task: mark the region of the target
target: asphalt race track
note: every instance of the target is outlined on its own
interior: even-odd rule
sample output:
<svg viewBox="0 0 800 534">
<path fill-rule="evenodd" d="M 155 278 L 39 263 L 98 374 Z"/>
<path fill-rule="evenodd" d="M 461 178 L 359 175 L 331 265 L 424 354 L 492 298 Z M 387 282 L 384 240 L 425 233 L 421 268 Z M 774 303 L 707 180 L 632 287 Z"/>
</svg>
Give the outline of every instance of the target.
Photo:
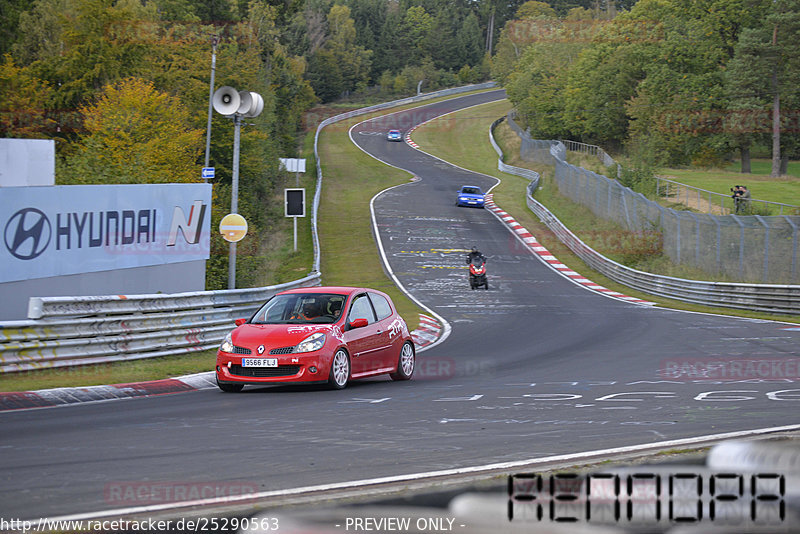
<svg viewBox="0 0 800 534">
<path fill-rule="evenodd" d="M 445 112 L 503 97 L 500 91 L 459 98 L 364 123 L 352 130 L 354 142 L 380 159 L 410 172 L 419 179 L 381 193 L 374 201 L 376 224 L 391 270 L 406 289 L 450 323 L 453 331 L 444 342 L 418 355 L 417 378 L 402 384 L 385 379 L 357 382 L 342 391 L 293 387 L 246 388 L 240 395 L 210 389 L 181 394 L 44 409 L 0 413 L 0 517 L 25 518 L 68 515 L 162 503 L 191 497 L 191 488 L 213 483 L 224 491 L 266 491 L 488 464 L 800 423 L 800 386 L 798 379 L 800 331 L 785 324 L 672 311 L 628 303 L 592 293 L 556 273 L 532 254 L 490 210 L 455 207 L 455 191 L 464 183 L 490 188 L 497 180 L 454 168 L 404 144 L 386 142 L 385 132 L 394 126 L 406 132 L 411 126 Z M 469 290 L 463 250 L 475 245 L 488 257 L 489 290 Z M 723 370 L 712 367 L 707 377 L 679 373 L 689 364 L 724 361 L 740 362 Z M 720 373 L 734 370 L 738 375 L 718 381 Z"/>
</svg>

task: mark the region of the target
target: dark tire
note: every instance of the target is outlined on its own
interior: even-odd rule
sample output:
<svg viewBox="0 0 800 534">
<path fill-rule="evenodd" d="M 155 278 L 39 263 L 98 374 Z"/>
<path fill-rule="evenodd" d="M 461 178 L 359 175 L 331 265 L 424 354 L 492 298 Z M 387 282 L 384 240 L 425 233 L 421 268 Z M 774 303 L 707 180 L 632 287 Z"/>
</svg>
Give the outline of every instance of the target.
<svg viewBox="0 0 800 534">
<path fill-rule="evenodd" d="M 221 383 L 217 377 L 216 381 L 217 385 L 221 391 L 228 393 L 235 393 L 240 392 L 244 388 L 244 384 L 228 383 Z"/>
<path fill-rule="evenodd" d="M 406 342 L 401 349 L 398 359 L 397 371 L 390 374 L 391 379 L 397 381 L 402 381 L 411 379 L 415 369 L 415 350 L 411 342 Z"/>
<path fill-rule="evenodd" d="M 344 389 L 350 381 L 350 361 L 347 352 L 343 349 L 337 350 L 332 359 L 328 382 L 329 386 L 334 389 Z"/>
</svg>

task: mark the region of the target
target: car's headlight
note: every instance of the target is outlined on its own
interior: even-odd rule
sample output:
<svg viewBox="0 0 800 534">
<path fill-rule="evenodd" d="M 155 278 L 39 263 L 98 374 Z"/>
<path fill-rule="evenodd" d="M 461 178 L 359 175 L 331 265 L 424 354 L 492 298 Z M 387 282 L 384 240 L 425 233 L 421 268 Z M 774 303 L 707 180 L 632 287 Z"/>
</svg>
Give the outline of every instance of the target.
<svg viewBox="0 0 800 534">
<path fill-rule="evenodd" d="M 234 351 L 234 346 L 232 340 L 231 333 L 229 332 L 220 346 L 220 351 L 224 352 L 233 353 Z"/>
<path fill-rule="evenodd" d="M 318 332 L 311 335 L 306 338 L 297 345 L 295 351 L 297 353 L 313 352 L 322 348 L 326 339 L 326 335 Z"/>
<path fill-rule="evenodd" d="M 460 197 L 459 200 L 462 201 L 466 201 L 469 200 L 465 197 Z"/>
</svg>

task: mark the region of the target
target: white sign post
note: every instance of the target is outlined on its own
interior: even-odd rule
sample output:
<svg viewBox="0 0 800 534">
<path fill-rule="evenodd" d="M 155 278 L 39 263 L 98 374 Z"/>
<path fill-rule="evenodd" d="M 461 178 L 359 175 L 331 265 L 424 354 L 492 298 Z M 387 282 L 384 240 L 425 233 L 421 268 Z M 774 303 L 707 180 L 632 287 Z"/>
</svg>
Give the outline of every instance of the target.
<svg viewBox="0 0 800 534">
<path fill-rule="evenodd" d="M 306 169 L 306 160 L 301 158 L 279 158 L 282 169 L 283 168 L 289 172 L 296 172 L 296 186 L 300 187 L 299 186 L 299 173 L 305 173 Z"/>
<path fill-rule="evenodd" d="M 305 189 L 299 188 L 295 189 L 285 189 L 285 217 L 292 217 L 294 221 L 294 251 L 297 251 L 297 217 L 305 217 Z"/>
</svg>

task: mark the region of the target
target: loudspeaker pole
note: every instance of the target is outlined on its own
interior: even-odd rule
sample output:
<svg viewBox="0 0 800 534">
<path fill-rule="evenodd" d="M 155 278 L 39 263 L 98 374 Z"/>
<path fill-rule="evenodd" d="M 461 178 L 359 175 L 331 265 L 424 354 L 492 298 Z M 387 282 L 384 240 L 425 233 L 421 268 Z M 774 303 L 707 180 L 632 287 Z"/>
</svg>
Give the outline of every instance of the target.
<svg viewBox="0 0 800 534">
<path fill-rule="evenodd" d="M 216 50 L 218 39 L 216 35 L 211 37 L 212 49 L 212 62 L 210 84 L 208 114 L 207 125 L 207 133 L 205 153 L 205 162 L 204 166 L 205 168 L 209 167 L 210 153 L 210 144 L 211 134 L 212 118 L 213 98 L 215 78 L 216 54 Z"/>
<path fill-rule="evenodd" d="M 233 116 L 234 124 L 234 143 L 231 198 L 231 213 L 238 213 L 239 164 L 240 131 L 241 127 L 241 117 L 238 113 Z M 228 289 L 236 289 L 236 262 L 237 242 L 231 242 L 229 246 L 229 260 Z"/>
<path fill-rule="evenodd" d="M 219 113 L 234 120 L 234 142 L 231 199 L 231 215 L 238 214 L 239 157 L 240 143 L 240 130 L 243 117 L 248 118 L 256 117 L 262 112 L 264 104 L 263 97 L 257 93 L 246 91 L 240 92 L 229 86 L 223 86 L 215 92 L 212 99 L 213 107 Z M 223 234 L 224 239 L 231 241 L 229 251 L 229 262 L 228 285 L 229 289 L 236 289 L 236 242 L 246 234 L 246 222 L 242 217 L 237 217 L 241 221 L 234 226 L 243 226 L 245 230 L 237 239 L 230 239 Z"/>
</svg>

